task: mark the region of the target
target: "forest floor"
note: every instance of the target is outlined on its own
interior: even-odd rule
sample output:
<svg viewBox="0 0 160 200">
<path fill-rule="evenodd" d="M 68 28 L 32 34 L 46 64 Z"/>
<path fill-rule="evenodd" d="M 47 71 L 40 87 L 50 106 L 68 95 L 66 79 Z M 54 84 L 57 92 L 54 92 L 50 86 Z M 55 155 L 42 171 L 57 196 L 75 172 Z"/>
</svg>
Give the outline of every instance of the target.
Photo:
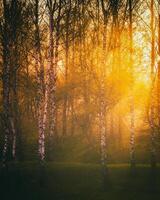
<svg viewBox="0 0 160 200">
<path fill-rule="evenodd" d="M 131 173 L 130 169 L 128 165 L 110 165 L 108 171 L 108 180 L 106 186 L 103 185 L 101 169 L 99 165 L 89 164 L 80 164 L 72 163 L 68 164 L 60 163 L 46 163 L 44 167 L 42 168 L 39 167 L 38 163 L 26 162 L 28 163 L 23 163 L 9 164 L 8 170 L 7 172 L 0 168 L 0 199 L 3 200 L 72 200 L 144 200 L 160 200 L 160 166 L 153 172 L 148 165 L 138 165 L 134 173 Z"/>
</svg>

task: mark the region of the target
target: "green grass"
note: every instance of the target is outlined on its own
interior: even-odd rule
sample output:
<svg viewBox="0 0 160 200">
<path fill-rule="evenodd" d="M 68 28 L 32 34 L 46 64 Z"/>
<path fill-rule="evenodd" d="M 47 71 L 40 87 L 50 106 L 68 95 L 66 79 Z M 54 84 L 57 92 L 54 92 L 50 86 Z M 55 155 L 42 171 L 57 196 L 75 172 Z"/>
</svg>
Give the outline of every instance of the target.
<svg viewBox="0 0 160 200">
<path fill-rule="evenodd" d="M 156 200 L 160 200 L 160 170 L 159 166 L 155 172 L 151 171 L 150 167 L 146 165 L 139 165 L 133 175 L 130 170 L 129 165 L 110 165 L 108 172 L 108 178 L 107 185 L 104 187 L 102 179 L 101 169 L 99 165 L 90 164 L 62 163 L 46 163 L 43 169 L 39 167 L 38 163 L 29 162 L 23 163 L 10 164 L 7 172 L 1 169 L 0 170 L 0 199 L 3 200 L 7 199 L 18 200 L 88 200 Z"/>
</svg>

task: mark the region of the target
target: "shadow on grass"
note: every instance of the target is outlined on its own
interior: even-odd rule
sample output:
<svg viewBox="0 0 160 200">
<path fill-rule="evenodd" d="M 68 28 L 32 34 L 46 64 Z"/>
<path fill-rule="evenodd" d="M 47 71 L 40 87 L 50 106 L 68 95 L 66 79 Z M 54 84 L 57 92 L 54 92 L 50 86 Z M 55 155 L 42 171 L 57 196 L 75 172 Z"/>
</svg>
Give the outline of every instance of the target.
<svg viewBox="0 0 160 200">
<path fill-rule="evenodd" d="M 111 180 L 109 170 L 110 169 L 106 168 L 101 170 L 102 178 L 101 176 L 102 182 L 102 191 L 103 191 L 107 192 L 112 190 L 113 189 Z"/>
<path fill-rule="evenodd" d="M 0 199 L 3 200 L 11 200 L 9 199 L 18 200 L 86 200 L 147 200 L 160 200 L 160 190 L 159 185 L 160 181 L 160 170 L 158 169 L 154 171 L 147 167 L 137 167 L 133 173 L 129 167 L 109 167 L 106 172 L 104 176 L 100 167 L 93 165 L 69 165 L 57 164 L 59 165 L 51 164 L 47 164 L 43 166 L 39 165 L 19 164 L 15 166 L 9 166 L 9 168 L 4 170 L 0 169 L 0 190 L 1 194 Z"/>
</svg>

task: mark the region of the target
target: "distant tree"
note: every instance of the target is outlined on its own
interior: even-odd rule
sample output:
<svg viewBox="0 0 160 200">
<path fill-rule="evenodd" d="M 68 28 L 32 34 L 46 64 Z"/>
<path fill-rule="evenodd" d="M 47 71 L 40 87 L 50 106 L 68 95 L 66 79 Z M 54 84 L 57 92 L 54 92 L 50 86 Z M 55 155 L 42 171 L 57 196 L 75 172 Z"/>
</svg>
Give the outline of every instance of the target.
<svg viewBox="0 0 160 200">
<path fill-rule="evenodd" d="M 129 44 L 130 58 L 129 65 L 130 63 L 131 80 L 131 86 L 130 103 L 130 115 L 131 119 L 130 124 L 130 163 L 132 168 L 136 167 L 135 166 L 135 118 L 134 97 L 132 93 L 133 85 L 134 84 L 133 81 L 134 80 L 133 73 L 133 7 L 134 3 L 133 0 L 129 0 L 128 3 L 129 21 Z"/>
<path fill-rule="evenodd" d="M 53 150 L 53 146 L 56 132 L 56 92 L 57 72 L 58 61 L 59 51 L 59 47 L 61 22 L 63 14 L 62 11 L 63 6 L 64 8 L 65 2 L 59 1 L 46 0 L 47 9 L 48 25 L 49 35 L 48 54 L 48 65 L 46 74 L 47 78 L 47 82 L 48 86 L 47 87 L 49 98 L 49 107 L 50 111 L 49 120 L 49 139 L 48 137 L 49 144 L 48 142 L 49 148 L 49 159 L 51 159 L 51 151 Z"/>
<path fill-rule="evenodd" d="M 107 0 L 106 4 L 104 0 L 101 0 L 101 4 L 103 16 L 103 48 L 102 52 L 103 56 L 102 57 L 103 60 L 102 65 L 100 71 L 100 114 L 99 112 L 100 120 L 100 137 L 101 143 L 100 141 L 101 149 L 101 163 L 103 170 L 104 181 L 105 181 L 107 174 L 107 165 L 106 142 L 107 141 L 106 134 L 106 105 L 105 88 L 106 70 L 106 57 L 107 43 L 106 45 L 107 39 L 107 29 L 109 14 L 110 2 L 108 1 Z"/>
<path fill-rule="evenodd" d="M 1 42 L 3 53 L 2 58 L 3 62 L 2 67 L 3 96 L 3 105 L 4 135 L 5 139 L 3 151 L 3 159 L 4 165 L 7 158 L 7 154 L 14 159 L 16 158 L 16 151 L 20 146 L 20 137 L 21 137 L 19 125 L 20 121 L 19 105 L 18 92 L 18 81 L 19 71 L 22 66 L 22 60 L 23 54 L 22 50 L 25 44 L 25 40 L 27 39 L 28 35 L 28 31 L 29 23 L 26 23 L 26 19 L 28 18 L 30 12 L 29 9 L 29 4 L 22 1 L 14 0 L 16 1 L 8 1 L 4 0 L 2 6 L 3 10 L 2 12 L 0 28 L 1 32 Z"/>
<path fill-rule="evenodd" d="M 154 79 L 155 73 L 154 75 L 155 71 L 155 15 L 154 0 L 151 0 L 150 4 L 151 20 L 151 26 L 150 24 L 151 32 L 151 71 L 150 77 L 151 81 L 151 86 L 150 103 L 150 121 L 149 119 L 151 130 L 151 166 L 154 168 L 156 165 L 156 145 L 155 128 L 155 124 L 154 120 L 155 116 L 154 109 L 155 109 L 154 100 L 154 83 L 155 77 Z"/>
</svg>

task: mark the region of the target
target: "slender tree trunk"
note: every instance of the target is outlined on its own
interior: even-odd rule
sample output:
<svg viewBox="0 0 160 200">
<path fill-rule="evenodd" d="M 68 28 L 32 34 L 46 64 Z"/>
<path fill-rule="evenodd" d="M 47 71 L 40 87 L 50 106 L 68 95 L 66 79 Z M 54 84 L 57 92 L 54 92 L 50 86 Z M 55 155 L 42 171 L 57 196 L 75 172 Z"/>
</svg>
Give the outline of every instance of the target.
<svg viewBox="0 0 160 200">
<path fill-rule="evenodd" d="M 115 27 L 116 39 L 115 43 L 116 53 L 116 71 L 117 81 L 120 86 L 121 82 L 121 64 L 122 66 L 121 59 L 121 39 L 120 26 L 119 19 L 118 6 L 117 4 L 117 8 L 115 12 L 116 12 L 115 17 Z M 117 115 L 118 113 L 117 119 L 118 117 L 118 138 L 117 136 L 118 142 L 118 147 L 120 150 L 122 143 L 121 145 L 122 139 L 122 129 L 121 122 L 122 124 L 122 119 L 120 111 L 120 105 L 118 105 L 118 111 Z"/>
<path fill-rule="evenodd" d="M 9 98 L 10 94 L 9 81 L 9 66 L 8 64 L 4 62 L 3 65 L 4 65 L 3 72 L 3 106 L 4 122 L 4 143 L 2 157 L 3 166 L 6 166 L 7 155 L 8 153 L 11 136 L 10 127 L 10 103 Z"/>
<path fill-rule="evenodd" d="M 40 161 L 43 162 L 45 158 L 45 128 L 47 108 L 47 92 L 45 91 L 44 80 L 44 69 L 42 61 L 41 48 L 40 38 L 39 23 L 39 0 L 35 0 L 35 50 L 36 54 L 35 59 L 35 66 L 37 73 L 38 91 L 38 131 L 39 137 L 38 141 L 39 145 L 39 149 L 38 147 Z"/>
<path fill-rule="evenodd" d="M 131 84 L 130 93 L 131 91 L 130 98 L 130 164 L 133 169 L 135 166 L 135 124 L 134 103 L 134 98 L 132 93 L 133 89 L 133 24 L 133 19 L 132 21 L 133 16 L 132 12 L 133 8 L 132 0 L 129 0 L 129 32 L 129 41 L 130 57 L 130 64 L 131 80 Z"/>
<path fill-rule="evenodd" d="M 103 53 L 102 60 L 103 58 L 101 70 L 100 89 L 100 137 L 101 155 L 101 163 L 104 182 L 104 186 L 105 186 L 107 179 L 107 152 L 106 154 L 107 147 L 107 143 L 106 145 L 107 140 L 107 136 L 106 121 L 106 102 L 105 89 L 106 70 L 106 61 L 105 63 L 106 57 L 106 51 L 107 33 L 107 23 L 108 19 L 107 19 L 109 14 L 108 11 L 108 7 L 105 8 L 105 5 L 103 0 L 101 0 L 101 1 L 103 16 Z"/>
<path fill-rule="evenodd" d="M 48 72 L 47 72 L 49 75 L 49 89 L 48 87 L 49 94 L 49 98 L 50 106 L 49 104 L 50 112 L 50 121 L 49 138 L 49 153 L 48 157 L 50 161 L 51 159 L 51 153 L 53 149 L 54 137 L 55 129 L 56 119 L 55 115 L 56 109 L 55 97 L 56 85 L 56 73 L 55 66 L 54 45 L 53 33 L 54 29 L 53 24 L 53 14 L 50 10 L 49 17 L 49 49 L 48 66 Z"/>
<path fill-rule="evenodd" d="M 29 69 L 29 64 L 28 57 L 25 59 L 27 60 L 26 67 L 26 88 L 27 86 L 26 90 L 26 94 L 28 98 L 27 97 L 26 108 L 26 114 L 29 120 L 31 109 L 31 105 L 29 104 L 31 104 L 29 96 L 30 92 L 30 84 Z"/>
<path fill-rule="evenodd" d="M 154 75 L 155 59 L 155 38 L 154 21 L 154 0 L 151 0 L 151 9 L 150 7 L 151 15 L 151 38 L 152 36 L 151 43 L 151 72 L 150 76 L 151 80 L 151 91 L 150 108 L 150 119 L 151 135 L 151 167 L 154 168 L 155 168 L 156 164 L 156 150 L 155 143 L 156 143 L 154 123 Z"/>
<path fill-rule="evenodd" d="M 7 9 L 7 5 L 6 0 L 3 0 L 3 6 L 4 26 L 4 30 L 2 40 L 3 56 L 2 54 L 3 62 L 2 74 L 3 94 L 2 98 L 3 106 L 3 111 L 4 129 L 4 144 L 2 154 L 2 162 L 4 167 L 6 166 L 7 156 L 9 153 L 9 149 L 11 138 L 10 118 L 10 64 L 9 60 L 10 60 L 9 42 L 7 36 L 7 23 L 5 18 Z"/>
<path fill-rule="evenodd" d="M 157 70 L 157 98 L 158 114 L 158 120 L 159 134 L 160 132 L 160 60 L 158 61 Z M 158 55 L 160 58 L 160 2 L 158 2 Z"/>
<path fill-rule="evenodd" d="M 106 143 L 107 139 L 106 134 L 106 105 L 105 88 L 105 79 L 106 75 L 105 70 L 106 72 L 105 66 L 106 68 L 105 64 L 106 48 L 106 24 L 105 20 L 107 19 L 104 19 L 104 23 L 103 38 L 103 61 L 102 66 L 103 64 L 101 71 L 100 90 L 100 137 L 101 143 L 100 141 L 101 151 L 101 161 L 103 176 L 104 180 L 104 184 L 106 182 L 107 170 L 107 157 L 106 150 L 107 146 Z"/>
<path fill-rule="evenodd" d="M 110 115 L 110 133 L 111 137 L 113 140 L 114 141 L 115 141 L 114 128 L 114 119 L 113 110 L 111 110 Z"/>
<path fill-rule="evenodd" d="M 11 119 L 11 127 L 13 135 L 12 153 L 12 156 L 15 161 L 16 157 L 16 151 L 17 147 L 16 149 L 17 143 L 17 137 L 19 137 L 18 133 L 17 135 L 18 131 L 18 103 L 17 88 L 17 76 L 16 71 L 14 75 L 13 88 L 13 119 Z"/>
<path fill-rule="evenodd" d="M 75 120 L 74 111 L 75 113 L 74 108 L 74 96 L 71 101 L 71 136 L 74 136 L 75 130 Z"/>
<path fill-rule="evenodd" d="M 90 136 L 90 111 L 89 109 L 90 105 L 89 88 L 89 73 L 88 75 L 86 60 L 87 62 L 86 53 L 87 52 L 86 45 L 86 40 L 84 30 L 81 32 L 83 32 L 81 40 L 82 45 L 81 43 L 80 47 L 81 45 L 81 50 L 80 48 L 82 58 L 81 61 L 81 67 L 83 71 L 83 90 L 84 106 L 84 121 L 83 126 L 84 124 L 83 128 L 84 127 L 83 129 L 84 133 L 87 137 L 88 141 L 89 139 L 89 143 L 91 142 L 90 139 L 91 139 Z"/>
<path fill-rule="evenodd" d="M 4 138 L 5 136 L 4 143 L 2 157 L 4 167 L 6 165 L 7 155 L 9 149 L 9 145 L 11 138 L 10 121 L 10 67 L 8 62 L 6 61 L 9 59 L 8 54 L 9 56 L 9 51 L 7 50 L 7 46 L 8 45 L 4 44 L 5 45 L 3 51 L 3 106 L 4 124 Z"/>
<path fill-rule="evenodd" d="M 104 75 L 101 76 L 101 80 L 100 97 L 100 139 L 101 155 L 101 163 L 103 176 L 104 180 L 104 184 L 105 184 L 107 176 L 107 160 L 106 147 L 107 149 L 106 140 L 107 140 L 106 135 L 106 104 L 104 95 L 105 91 L 104 79 Z"/>
<path fill-rule="evenodd" d="M 16 132 L 14 120 L 15 119 L 11 118 L 11 122 L 12 136 L 12 157 L 14 161 L 16 158 Z"/>
<path fill-rule="evenodd" d="M 66 22 L 65 29 L 66 33 L 65 44 L 65 84 L 66 88 L 64 97 L 63 112 L 63 128 L 62 132 L 63 136 L 66 136 L 67 134 L 67 115 L 68 99 L 68 92 L 67 88 L 68 80 L 68 69 L 69 65 L 68 67 L 69 61 L 69 25 L 70 15 L 71 5 L 71 1 L 70 3 L 70 7 L 67 11 Z"/>
<path fill-rule="evenodd" d="M 71 136 L 73 136 L 75 132 L 75 101 L 74 88 L 73 88 L 71 100 Z M 72 41 L 73 39 L 72 52 L 72 73 L 71 71 L 72 75 L 72 79 L 74 82 L 75 68 L 75 30 L 73 30 Z M 75 21 L 73 22 L 74 24 L 75 27 Z"/>
</svg>

